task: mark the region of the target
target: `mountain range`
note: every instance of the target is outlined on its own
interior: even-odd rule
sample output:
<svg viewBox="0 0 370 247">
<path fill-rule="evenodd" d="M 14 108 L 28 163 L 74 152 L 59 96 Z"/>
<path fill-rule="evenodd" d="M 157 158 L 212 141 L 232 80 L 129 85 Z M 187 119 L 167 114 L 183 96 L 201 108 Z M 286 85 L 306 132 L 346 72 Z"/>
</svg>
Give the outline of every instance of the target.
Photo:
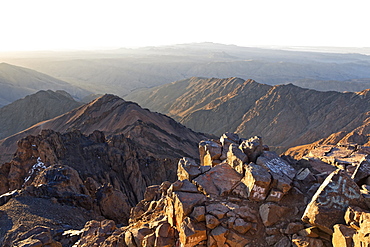
<svg viewBox="0 0 370 247">
<path fill-rule="evenodd" d="M 227 130 L 248 136 L 262 133 L 270 145 L 279 151 L 283 151 L 290 147 L 310 143 L 326 137 L 333 133 L 340 131 L 350 131 L 362 125 L 368 117 L 370 106 L 370 98 L 368 90 L 357 93 L 323 92 L 301 88 L 292 84 L 272 86 L 259 83 L 253 80 L 245 80 L 235 77 L 224 79 L 211 78 L 211 79 L 194 77 L 153 88 L 139 90 L 127 96 L 126 99 L 138 102 L 141 106 L 150 108 L 151 110 L 167 114 L 193 130 L 203 132 L 220 135 Z"/>
<path fill-rule="evenodd" d="M 362 54 L 348 53 L 318 52 L 283 50 L 268 48 L 243 47 L 211 43 L 196 43 L 157 47 L 147 47 L 135 49 L 122 49 L 107 51 L 64 52 L 23 53 L 0 57 L 5 62 L 39 71 L 64 81 L 93 93 L 113 93 L 121 97 L 131 93 L 134 89 L 152 87 L 192 77 L 213 77 L 220 78 L 237 77 L 245 79 L 252 78 L 259 82 L 271 85 L 292 83 L 296 85 L 318 90 L 353 91 L 360 91 L 370 87 L 370 56 Z M 69 92 L 73 95 L 75 94 L 64 88 L 58 88 Z"/>
<path fill-rule="evenodd" d="M 80 99 L 92 93 L 89 90 L 74 86 L 64 81 L 57 79 L 45 74 L 29 69 L 5 63 L 0 63 L 0 85 L 1 89 L 0 94 L 0 107 L 4 106 L 28 95 L 35 93 L 40 90 L 62 90 L 66 91 L 72 95 L 75 99 Z"/>
<path fill-rule="evenodd" d="M 0 140 L 6 137 L 10 136 L 31 126 L 37 123 L 56 117 L 82 105 L 82 103 L 78 102 L 71 97 L 71 95 L 64 91 L 56 91 L 48 90 L 46 91 L 40 91 L 34 94 L 29 95 L 24 98 L 17 100 L 12 103 L 0 108 Z"/>
<path fill-rule="evenodd" d="M 146 151 L 159 157 L 180 157 L 184 156 L 197 157 L 197 150 L 193 145 L 207 136 L 195 132 L 178 123 L 172 119 L 162 114 L 151 112 L 147 109 L 143 109 L 135 103 L 126 101 L 114 95 L 105 95 L 93 101 L 55 118 L 38 123 L 18 133 L 4 139 L 0 141 L 0 149 L 2 154 L 1 161 L 8 161 L 17 148 L 16 144 L 18 140 L 29 135 L 37 135 L 44 129 L 49 129 L 63 133 L 74 130 L 78 130 L 85 134 L 89 135 L 96 130 L 101 131 L 108 137 L 115 135 L 123 135 L 139 145 L 145 147 Z"/>
</svg>

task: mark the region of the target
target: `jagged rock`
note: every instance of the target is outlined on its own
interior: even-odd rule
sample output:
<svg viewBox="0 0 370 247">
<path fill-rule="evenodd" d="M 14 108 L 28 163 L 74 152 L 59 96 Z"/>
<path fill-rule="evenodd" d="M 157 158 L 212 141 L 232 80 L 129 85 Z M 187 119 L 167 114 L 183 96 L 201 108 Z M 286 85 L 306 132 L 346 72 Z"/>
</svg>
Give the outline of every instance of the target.
<svg viewBox="0 0 370 247">
<path fill-rule="evenodd" d="M 206 227 L 210 229 L 214 229 L 216 227 L 220 224 L 220 222 L 217 217 L 216 217 L 212 215 L 208 214 L 205 216 L 206 220 Z"/>
<path fill-rule="evenodd" d="M 252 228 L 252 224 L 248 222 L 246 222 L 242 219 L 241 218 L 237 218 L 233 223 L 233 224 L 232 228 L 236 231 L 241 234 L 245 234 L 247 232 Z"/>
<path fill-rule="evenodd" d="M 237 144 L 232 143 L 229 145 L 229 149 L 227 153 L 227 163 L 240 174 L 244 174 L 244 164 L 248 162 L 248 156 L 245 154 L 243 152 L 239 147 Z"/>
<path fill-rule="evenodd" d="M 283 218 L 288 212 L 290 209 L 287 207 L 283 207 L 273 203 L 268 203 L 262 204 L 259 209 L 259 213 L 261 218 L 264 225 L 268 227 L 273 225 Z"/>
<path fill-rule="evenodd" d="M 197 222 L 205 221 L 205 217 L 206 213 L 205 206 L 198 206 L 194 207 L 193 211 L 190 215 L 191 218 Z"/>
<path fill-rule="evenodd" d="M 200 165 L 203 166 L 213 166 L 213 161 L 219 159 L 222 153 L 222 146 L 218 143 L 214 141 L 201 141 L 199 144 L 200 161 L 201 161 Z"/>
<path fill-rule="evenodd" d="M 251 240 L 247 238 L 243 235 L 237 233 L 233 231 L 229 231 L 226 237 L 226 243 L 231 247 L 246 246 Z"/>
<path fill-rule="evenodd" d="M 240 139 L 238 135 L 235 133 L 227 132 L 225 133 L 220 137 L 220 141 L 222 145 L 223 146 L 224 146 L 234 143 L 234 144 L 238 144 L 239 143 L 239 139 Z"/>
<path fill-rule="evenodd" d="M 199 223 L 194 222 L 188 217 L 181 222 L 181 224 L 179 228 L 179 236 L 182 246 L 195 246 L 199 243 L 205 240 L 207 240 L 206 227 L 204 222 L 197 222 Z"/>
<path fill-rule="evenodd" d="M 315 247 L 324 247 L 326 246 L 321 239 L 313 238 L 305 236 L 301 236 L 293 235 L 292 240 L 293 241 L 291 241 L 294 247 Z"/>
<path fill-rule="evenodd" d="M 241 180 L 242 176 L 226 163 L 221 164 L 216 166 L 212 168 L 207 172 L 199 176 L 193 180 L 198 186 L 200 186 L 203 192 L 209 195 L 214 196 L 224 195 L 231 192 L 234 188 Z"/>
<path fill-rule="evenodd" d="M 299 232 L 298 234 L 303 237 L 306 237 L 315 238 L 319 237 L 319 229 L 316 227 L 308 227 L 310 228 L 306 228 L 300 231 Z"/>
<path fill-rule="evenodd" d="M 300 231 L 304 228 L 304 225 L 301 223 L 296 222 L 292 222 L 288 224 L 284 232 L 285 234 L 290 235 L 294 234 Z"/>
<path fill-rule="evenodd" d="M 356 165 L 356 169 L 354 172 L 352 176 L 352 179 L 357 183 L 358 183 L 362 180 L 367 179 L 365 178 L 370 177 L 370 160 L 366 159 L 364 159 L 357 167 Z"/>
<path fill-rule="evenodd" d="M 130 208 L 127 197 L 120 191 L 115 189 L 110 185 L 105 185 L 98 189 L 96 195 L 97 201 L 102 215 L 108 218 L 113 220 L 117 223 L 122 223 L 127 224 Z"/>
<path fill-rule="evenodd" d="M 207 246 L 212 247 L 224 246 L 226 241 L 226 235 L 228 234 L 228 230 L 225 228 L 221 226 L 218 226 L 211 231 L 209 236 L 208 238 L 208 242 Z"/>
<path fill-rule="evenodd" d="M 334 247 L 335 246 L 349 247 L 353 246 L 353 241 L 352 237 L 356 231 L 352 228 L 341 224 L 337 224 L 332 228 L 334 229 L 332 241 Z"/>
<path fill-rule="evenodd" d="M 195 193 L 199 193 L 199 191 L 197 189 L 196 185 L 195 185 L 188 180 L 182 180 L 184 181 L 177 180 L 177 181 L 173 183 L 170 187 L 168 192 L 178 191 L 183 192 Z"/>
<path fill-rule="evenodd" d="M 78 246 L 83 247 L 93 246 L 94 244 L 98 245 L 103 246 L 104 241 L 110 236 L 111 236 L 116 229 L 116 225 L 115 225 L 114 221 L 110 220 L 98 221 L 94 220 L 86 223 L 86 224 L 82 230 L 81 238 L 78 242 Z"/>
<path fill-rule="evenodd" d="M 219 219 L 220 219 L 224 218 L 227 213 L 228 212 L 230 211 L 229 208 L 224 205 L 220 203 L 211 203 L 213 204 L 208 204 L 206 207 L 206 212 L 215 216 Z"/>
<path fill-rule="evenodd" d="M 175 217 L 176 221 L 176 226 L 179 227 L 181 223 L 188 216 L 189 216 L 195 206 L 201 205 L 205 201 L 205 197 L 203 194 L 199 194 L 182 192 L 173 192 L 171 196 L 173 200 L 173 206 L 174 210 L 176 213 L 174 217 Z"/>
<path fill-rule="evenodd" d="M 291 246 L 291 242 L 289 238 L 285 236 L 281 238 L 274 246 L 275 247 L 289 247 Z"/>
<path fill-rule="evenodd" d="M 190 158 L 183 158 L 179 160 L 178 165 L 177 175 L 179 180 L 183 180 L 187 179 L 190 181 L 202 173 L 198 164 L 196 164 L 195 160 L 194 160 Z"/>
<path fill-rule="evenodd" d="M 53 240 L 52 232 L 50 228 L 42 226 L 36 226 L 30 230 L 25 232 L 18 235 L 17 238 L 10 243 L 5 242 L 4 241 L 3 246 L 9 246 L 30 247 L 35 247 L 39 246 L 41 247 L 45 246 L 56 247 L 62 247 L 61 243 L 57 241 Z"/>
<path fill-rule="evenodd" d="M 356 234 L 353 235 L 353 238 L 354 246 L 364 246 L 368 247 L 370 244 L 370 213 L 366 212 L 365 212 L 361 214 L 359 224 L 359 228 L 356 233 Z"/>
<path fill-rule="evenodd" d="M 342 223 L 346 208 L 350 205 L 359 206 L 364 204 L 359 188 L 355 182 L 342 170 L 337 170 L 330 174 L 319 188 L 308 205 L 302 217 L 303 221 L 317 227 L 331 235 L 333 232 L 332 228 L 335 224 Z"/>
<path fill-rule="evenodd" d="M 279 157 L 276 153 L 268 151 L 264 151 L 257 159 L 256 164 L 259 165 L 263 166 L 271 172 L 279 175 L 288 177 L 291 181 L 295 176 L 296 172 L 293 167 L 292 167 L 283 159 Z"/>
<path fill-rule="evenodd" d="M 240 148 L 248 157 L 249 162 L 256 162 L 258 156 L 260 156 L 264 150 L 263 144 L 262 142 L 262 138 L 258 136 L 256 136 L 247 140 L 243 140 L 241 144 L 240 143 Z"/>
<path fill-rule="evenodd" d="M 271 176 L 269 172 L 264 168 L 253 163 L 249 163 L 245 168 L 245 175 L 241 181 L 247 186 L 248 190 L 248 197 L 250 200 L 257 201 L 263 201 L 266 197 L 269 191 L 269 189 L 271 181 Z"/>
</svg>

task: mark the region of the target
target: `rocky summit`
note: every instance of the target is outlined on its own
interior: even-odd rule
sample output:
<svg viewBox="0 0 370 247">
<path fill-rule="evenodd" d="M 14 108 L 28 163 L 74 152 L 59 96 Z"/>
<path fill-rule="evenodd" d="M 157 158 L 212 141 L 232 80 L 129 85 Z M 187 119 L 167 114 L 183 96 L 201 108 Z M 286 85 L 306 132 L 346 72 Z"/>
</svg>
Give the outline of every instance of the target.
<svg viewBox="0 0 370 247">
<path fill-rule="evenodd" d="M 123 137 L 106 138 L 101 130 L 87 136 L 77 131 L 63 134 L 45 130 L 40 135 L 23 138 L 13 161 L 1 165 L 1 190 L 0 203 L 1 241 L 3 246 L 103 246 L 107 247 L 146 246 L 272 246 L 276 247 L 299 246 L 331 246 L 335 247 L 370 246 L 370 160 L 368 147 L 357 146 L 355 150 L 351 145 L 332 148 L 322 147 L 299 160 L 289 156 L 279 156 L 265 145 L 261 137 L 241 138 L 235 133 L 225 133 L 218 139 L 203 140 L 199 144 L 199 161 L 185 157 L 178 160 L 176 168 L 169 168 L 170 160 L 146 159 L 146 152 Z M 344 153 L 354 155 L 340 163 Z"/>
</svg>

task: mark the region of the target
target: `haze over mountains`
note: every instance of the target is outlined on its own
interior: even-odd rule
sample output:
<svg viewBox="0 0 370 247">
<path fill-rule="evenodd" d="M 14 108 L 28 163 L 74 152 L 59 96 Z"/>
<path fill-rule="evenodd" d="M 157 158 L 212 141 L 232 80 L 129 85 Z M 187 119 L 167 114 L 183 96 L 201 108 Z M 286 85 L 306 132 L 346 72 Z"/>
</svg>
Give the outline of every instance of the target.
<svg viewBox="0 0 370 247">
<path fill-rule="evenodd" d="M 72 85 L 64 81 L 57 79 L 45 74 L 29 69 L 5 63 L 0 63 L 0 107 L 8 104 L 16 100 L 24 97 L 30 94 L 35 93 L 40 90 L 64 90 L 70 93 L 74 97 L 80 99 L 90 94 L 91 94 L 89 90 L 80 88 Z"/>
<path fill-rule="evenodd" d="M 370 244 L 370 90 L 368 86 L 370 75 L 369 57 L 365 55 L 283 51 L 202 43 L 171 46 L 96 52 L 46 53 L 36 58 L 30 53 L 11 58 L 0 66 L 2 102 L 7 105 L 0 108 L 0 217 L 0 245 L 5 247 L 18 246 L 107 246 L 226 246 L 326 246 L 341 247 L 352 241 L 358 247 Z M 10 103 L 15 98 L 44 86 L 58 89 L 37 92 Z M 57 79 L 18 65 L 49 73 Z M 280 156 L 271 150 L 284 151 L 287 156 Z M 83 98 L 93 100 L 83 105 L 79 101 Z M 97 95 L 104 92 L 113 92 L 119 96 L 111 94 Z"/>
<path fill-rule="evenodd" d="M 252 78 L 259 82 L 271 85 L 292 83 L 296 85 L 319 90 L 352 91 L 359 91 L 370 87 L 370 59 L 369 55 L 298 51 L 243 47 L 210 43 L 197 43 L 158 47 L 148 47 L 136 49 L 122 49 L 110 51 L 72 52 L 54 52 L 11 54 L 1 56 L 3 61 L 36 70 L 67 82 L 73 85 L 95 93 L 113 93 L 119 96 L 124 96 L 136 89 L 156 86 L 191 77 L 213 77 L 220 78 L 237 77 L 245 79 Z"/>
<path fill-rule="evenodd" d="M 168 115 L 196 131 L 205 132 L 220 135 L 228 130 L 243 135 L 257 135 L 262 132 L 270 145 L 281 151 L 293 146 L 309 143 L 328 136 L 334 132 L 343 131 L 350 131 L 362 125 L 368 117 L 370 106 L 369 92 L 355 93 L 323 92 L 301 88 L 291 84 L 274 86 L 259 83 L 253 80 L 245 81 L 239 78 L 218 79 L 214 78 L 193 78 L 168 84 L 151 89 L 141 90 L 126 97 L 126 99 L 136 101 L 142 106 Z"/>
</svg>

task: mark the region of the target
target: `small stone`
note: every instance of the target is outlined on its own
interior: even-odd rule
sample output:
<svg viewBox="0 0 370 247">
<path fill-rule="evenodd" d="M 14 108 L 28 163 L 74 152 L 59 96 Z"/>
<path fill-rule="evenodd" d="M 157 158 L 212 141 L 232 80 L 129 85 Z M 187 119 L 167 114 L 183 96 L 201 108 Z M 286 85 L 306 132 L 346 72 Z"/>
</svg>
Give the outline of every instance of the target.
<svg viewBox="0 0 370 247">
<path fill-rule="evenodd" d="M 208 214 L 205 216 L 206 220 L 206 227 L 210 229 L 213 229 L 217 227 L 220 223 L 220 222 L 215 216 Z"/>
<path fill-rule="evenodd" d="M 273 225 L 276 223 L 288 213 L 289 209 L 289 208 L 277 205 L 278 204 L 270 203 L 265 203 L 260 206 L 259 211 L 263 224 L 268 227 Z"/>
</svg>

